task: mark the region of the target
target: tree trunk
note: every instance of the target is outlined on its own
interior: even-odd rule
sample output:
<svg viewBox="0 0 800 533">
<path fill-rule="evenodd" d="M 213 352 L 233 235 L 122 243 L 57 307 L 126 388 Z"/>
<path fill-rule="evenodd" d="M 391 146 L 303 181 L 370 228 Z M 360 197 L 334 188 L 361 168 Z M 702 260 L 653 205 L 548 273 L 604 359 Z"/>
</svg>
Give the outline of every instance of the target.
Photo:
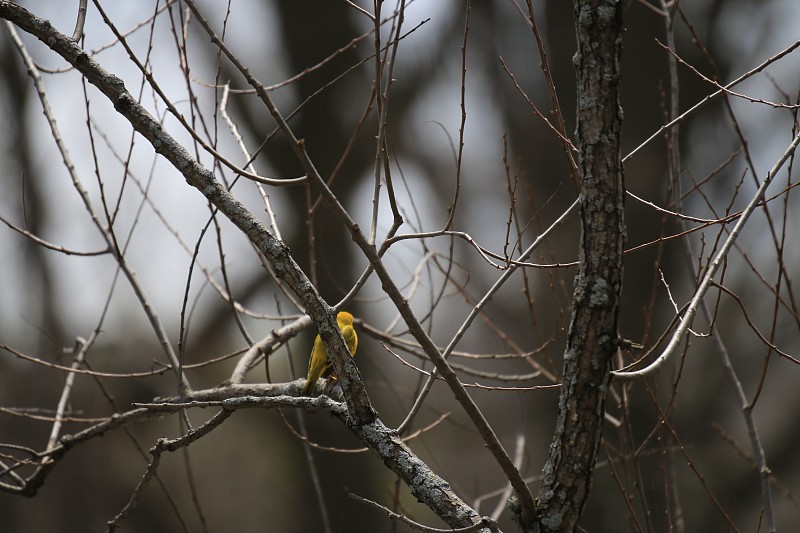
<svg viewBox="0 0 800 533">
<path fill-rule="evenodd" d="M 574 531 L 588 496 L 601 436 L 605 402 L 610 381 L 611 362 L 618 345 L 617 327 L 623 271 L 623 251 L 626 233 L 624 219 L 624 184 L 620 150 L 622 115 L 619 99 L 619 64 L 622 42 L 623 3 L 613 0 L 575 0 L 574 5 L 578 49 L 574 59 L 577 83 L 577 103 L 576 132 L 581 178 L 581 220 L 582 230 L 579 253 L 580 267 L 575 279 L 572 316 L 564 358 L 564 365 L 557 423 L 548 461 L 544 469 L 544 481 L 538 496 L 537 525 L 540 531 Z"/>
</svg>

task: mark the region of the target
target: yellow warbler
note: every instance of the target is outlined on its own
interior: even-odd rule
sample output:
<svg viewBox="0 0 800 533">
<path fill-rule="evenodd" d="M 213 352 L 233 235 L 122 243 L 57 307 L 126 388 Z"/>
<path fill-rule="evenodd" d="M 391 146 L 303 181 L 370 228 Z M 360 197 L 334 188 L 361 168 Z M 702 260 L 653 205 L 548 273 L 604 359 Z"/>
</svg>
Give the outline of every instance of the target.
<svg viewBox="0 0 800 533">
<path fill-rule="evenodd" d="M 309 363 L 307 379 L 303 391 L 303 395 L 307 396 L 313 389 L 318 379 L 327 371 L 332 367 L 332 363 L 328 358 L 325 346 L 318 334 L 315 339 Z M 347 312 L 342 311 L 337 314 L 337 323 L 350 353 L 351 357 L 355 356 L 358 342 L 357 335 L 353 326 L 353 315 Z"/>
</svg>

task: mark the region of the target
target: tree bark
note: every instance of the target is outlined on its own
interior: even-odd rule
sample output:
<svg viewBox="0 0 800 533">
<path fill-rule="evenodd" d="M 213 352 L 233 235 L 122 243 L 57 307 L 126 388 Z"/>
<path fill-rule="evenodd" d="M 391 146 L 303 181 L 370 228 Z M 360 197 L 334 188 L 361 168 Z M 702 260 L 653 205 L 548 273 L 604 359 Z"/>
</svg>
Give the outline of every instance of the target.
<svg viewBox="0 0 800 533">
<path fill-rule="evenodd" d="M 558 417 L 549 459 L 544 468 L 544 480 L 538 496 L 537 527 L 541 532 L 574 531 L 588 497 L 601 436 L 605 402 L 610 381 L 611 362 L 618 345 L 617 326 L 623 275 L 623 252 L 626 234 L 624 218 L 624 184 L 620 150 L 622 115 L 619 99 L 620 59 L 622 40 L 623 6 L 619 0 L 575 0 L 574 7 L 578 49 L 574 57 L 577 83 L 577 101 L 576 132 L 581 178 L 581 221 L 582 229 L 579 253 L 580 267 L 575 279 L 572 315 L 565 354 Z"/>
</svg>

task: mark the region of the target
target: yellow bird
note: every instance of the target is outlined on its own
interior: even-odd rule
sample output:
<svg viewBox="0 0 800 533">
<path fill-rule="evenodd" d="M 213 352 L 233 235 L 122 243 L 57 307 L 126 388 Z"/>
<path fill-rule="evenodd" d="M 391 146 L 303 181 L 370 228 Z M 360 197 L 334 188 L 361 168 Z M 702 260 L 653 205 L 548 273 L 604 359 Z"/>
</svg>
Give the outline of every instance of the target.
<svg viewBox="0 0 800 533">
<path fill-rule="evenodd" d="M 309 363 L 307 379 L 303 391 L 303 396 L 308 396 L 313 389 L 317 381 L 321 377 L 332 367 L 332 363 L 328 358 L 325 346 L 318 334 L 315 339 Z M 342 311 L 337 314 L 337 322 L 351 356 L 354 357 L 357 349 L 358 339 L 356 332 L 353 326 L 353 315 L 347 312 Z"/>
</svg>

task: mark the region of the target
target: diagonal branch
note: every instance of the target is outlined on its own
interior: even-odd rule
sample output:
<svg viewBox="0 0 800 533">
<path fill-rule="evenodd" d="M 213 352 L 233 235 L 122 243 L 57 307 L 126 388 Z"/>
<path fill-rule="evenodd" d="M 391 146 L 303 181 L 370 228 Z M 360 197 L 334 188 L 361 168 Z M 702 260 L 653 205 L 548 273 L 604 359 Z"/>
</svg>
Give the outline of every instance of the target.
<svg viewBox="0 0 800 533">
<path fill-rule="evenodd" d="M 713 281 L 718 269 L 724 262 L 731 248 L 755 209 L 760 205 L 766 190 L 784 164 L 794 153 L 800 144 L 800 133 L 798 133 L 764 179 L 737 221 L 713 261 L 709 265 L 684 314 L 680 319 L 680 323 L 663 352 L 652 362 L 642 369 L 629 371 L 623 370 L 611 372 L 615 381 L 632 381 L 657 374 L 671 357 L 687 332 L 692 321 L 699 308 L 708 289 L 713 285 Z"/>
<path fill-rule="evenodd" d="M 216 179 L 213 173 L 194 159 L 126 89 L 122 80 L 106 71 L 69 37 L 56 30 L 50 22 L 7 0 L 0 0 L 0 16 L 39 39 L 78 70 L 113 103 L 116 111 L 126 118 L 137 132 L 180 172 L 189 184 L 196 188 L 257 246 L 274 268 L 275 274 L 295 292 L 316 325 L 339 374 L 347 406 L 346 422 L 349 428 L 382 458 L 384 462 L 404 480 L 414 494 L 452 527 L 467 527 L 481 520 L 476 512 L 458 498 L 446 482 L 430 470 L 400 439 L 395 433 L 380 422 L 370 404 L 356 367 L 352 362 L 336 322 L 334 309 L 325 302 L 292 257 L 287 246 L 271 235 L 266 227 Z M 351 231 L 358 236 L 357 243 L 370 251 L 369 257 L 395 303 L 403 302 L 401 312 L 406 320 L 417 326 L 411 328 L 427 352 L 436 354 L 449 372 L 450 379 L 457 381 L 455 374 L 449 369 L 431 340 L 424 332 L 381 262 L 374 247 L 369 246 L 357 226 L 350 220 Z M 323 192 L 332 195 L 305 152 L 302 142 L 295 138 L 285 121 L 281 120 L 281 125 L 305 166 L 313 171 L 313 181 Z M 507 459 L 519 481 L 510 478 L 519 495 L 520 487 L 528 491 L 519 473 Z M 485 429 L 488 425 L 472 402 L 472 416 L 479 415 Z M 271 113 L 281 116 L 267 96 Z M 63 442 L 57 453 L 63 453 L 67 447 Z M 471 401 L 461 386 L 460 393 Z M 496 447 L 500 443 L 494 435 Z"/>
<path fill-rule="evenodd" d="M 303 139 L 298 139 L 265 88 L 230 50 L 218 36 L 192 0 L 186 0 L 188 5 L 212 40 L 235 66 L 255 90 L 291 146 L 309 179 L 328 203 L 334 213 L 347 227 L 353 240 L 373 266 L 385 293 L 391 299 L 406 323 L 412 336 L 416 339 L 454 393 L 455 397 L 469 417 L 502 470 L 513 486 L 520 503 L 521 513 L 525 521 L 532 522 L 534 515 L 534 504 L 531 492 L 492 428 L 455 373 L 417 319 L 408 302 L 389 274 L 374 244 L 369 241 L 327 185 L 308 155 Z M 342 380 L 342 386 L 349 405 L 356 399 L 369 405 L 360 378 L 352 379 L 351 371 L 357 376 L 357 370 L 346 350 L 329 352 L 337 374 Z M 324 330 L 320 330 L 320 335 L 328 347 L 329 341 Z M 309 312 L 315 322 L 319 324 L 313 312 Z M 336 328 L 332 335 L 341 337 Z M 349 391 L 352 386 L 358 390 Z"/>
</svg>

